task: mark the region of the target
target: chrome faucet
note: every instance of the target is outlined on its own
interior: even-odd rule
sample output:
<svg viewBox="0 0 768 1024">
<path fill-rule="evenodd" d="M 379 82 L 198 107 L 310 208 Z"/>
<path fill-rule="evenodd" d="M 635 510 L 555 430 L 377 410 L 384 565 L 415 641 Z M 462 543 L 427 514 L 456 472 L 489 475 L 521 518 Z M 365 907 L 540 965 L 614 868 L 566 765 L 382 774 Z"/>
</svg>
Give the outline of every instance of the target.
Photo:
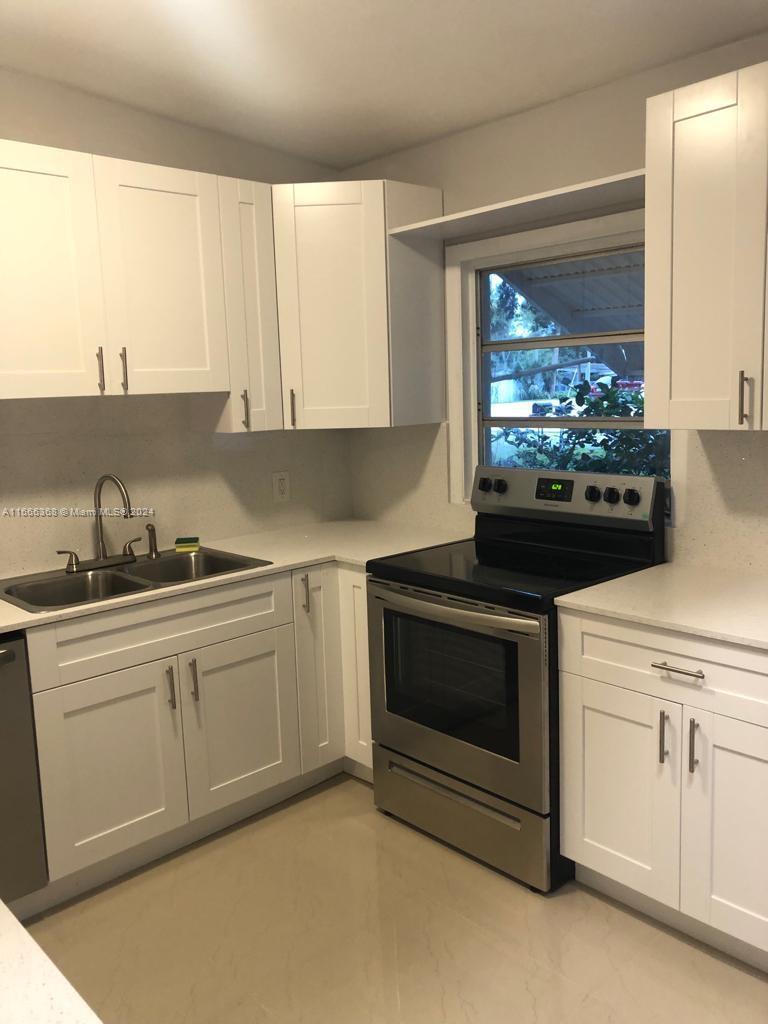
<svg viewBox="0 0 768 1024">
<path fill-rule="evenodd" d="M 108 558 L 103 533 L 103 518 L 101 514 L 101 496 L 104 483 L 110 481 L 114 483 L 120 493 L 123 504 L 124 518 L 132 518 L 130 497 L 124 484 L 115 474 L 104 474 L 97 480 L 94 491 L 94 505 L 96 517 L 96 560 L 102 560 Z"/>
<path fill-rule="evenodd" d="M 157 544 L 156 529 L 154 524 L 150 523 L 145 526 L 148 536 L 148 553 L 147 557 L 151 560 L 155 560 L 161 557 Z"/>
</svg>

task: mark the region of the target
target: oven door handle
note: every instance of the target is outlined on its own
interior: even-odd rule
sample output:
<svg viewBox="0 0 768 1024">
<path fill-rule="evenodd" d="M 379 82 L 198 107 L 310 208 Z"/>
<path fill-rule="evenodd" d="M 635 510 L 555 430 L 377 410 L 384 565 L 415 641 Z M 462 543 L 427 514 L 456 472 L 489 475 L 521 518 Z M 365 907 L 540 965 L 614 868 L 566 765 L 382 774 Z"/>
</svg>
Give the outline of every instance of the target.
<svg viewBox="0 0 768 1024">
<path fill-rule="evenodd" d="M 503 615 L 495 615 L 444 606 L 399 594 L 374 592 L 373 597 L 387 605 L 417 615 L 422 618 L 468 629 L 476 628 L 491 629 L 506 632 L 522 633 L 534 636 L 540 635 L 541 629 L 540 624 L 537 620 Z"/>
</svg>

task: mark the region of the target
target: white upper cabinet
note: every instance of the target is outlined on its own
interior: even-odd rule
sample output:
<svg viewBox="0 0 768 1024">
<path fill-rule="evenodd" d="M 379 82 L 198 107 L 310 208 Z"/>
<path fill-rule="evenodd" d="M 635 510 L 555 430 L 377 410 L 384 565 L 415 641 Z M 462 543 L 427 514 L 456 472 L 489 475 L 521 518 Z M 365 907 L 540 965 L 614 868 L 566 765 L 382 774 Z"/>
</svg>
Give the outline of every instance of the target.
<svg viewBox="0 0 768 1024">
<path fill-rule="evenodd" d="M 233 433 L 282 429 L 283 423 L 272 212 L 272 188 L 269 184 L 219 177 L 219 192 L 231 393 L 218 427 L 219 431 Z"/>
<path fill-rule="evenodd" d="M 214 175 L 96 156 L 94 162 L 105 299 L 110 376 L 117 382 L 112 391 L 142 394 L 225 391 L 229 389 L 227 339 L 217 179 Z"/>
<path fill-rule="evenodd" d="M 98 353 L 105 343 L 105 332 L 92 157 L 87 154 L 0 140 L 0 339 L 0 398 L 46 397 L 99 394 Z"/>
<path fill-rule="evenodd" d="M 283 185 L 273 187 L 276 265 L 285 426 L 303 428 L 368 427 L 439 421 L 443 416 L 443 247 L 436 243 L 418 248 L 388 241 L 387 230 L 411 220 L 424 219 L 442 213 L 442 196 L 439 190 L 376 180 Z"/>
<path fill-rule="evenodd" d="M 646 168 L 646 427 L 759 430 L 763 423 L 763 375 L 766 269 L 766 213 L 768 190 L 768 62 L 651 98 L 647 107 Z"/>
</svg>

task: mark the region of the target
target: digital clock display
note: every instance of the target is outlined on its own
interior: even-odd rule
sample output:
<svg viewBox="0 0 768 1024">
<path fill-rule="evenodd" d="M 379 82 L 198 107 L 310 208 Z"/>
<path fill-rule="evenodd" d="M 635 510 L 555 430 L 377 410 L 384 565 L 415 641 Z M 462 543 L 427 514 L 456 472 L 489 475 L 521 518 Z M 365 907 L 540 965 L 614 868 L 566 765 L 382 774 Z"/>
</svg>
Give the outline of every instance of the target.
<svg viewBox="0 0 768 1024">
<path fill-rule="evenodd" d="M 541 500 L 568 502 L 572 501 L 574 479 L 538 478 L 536 489 L 536 499 Z"/>
</svg>

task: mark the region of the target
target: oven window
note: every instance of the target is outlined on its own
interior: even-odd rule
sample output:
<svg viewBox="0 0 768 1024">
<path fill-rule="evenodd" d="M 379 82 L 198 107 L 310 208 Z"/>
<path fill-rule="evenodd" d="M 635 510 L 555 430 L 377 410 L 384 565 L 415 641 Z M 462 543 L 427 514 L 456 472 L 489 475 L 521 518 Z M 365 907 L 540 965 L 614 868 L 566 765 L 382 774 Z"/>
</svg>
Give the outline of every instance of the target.
<svg viewBox="0 0 768 1024">
<path fill-rule="evenodd" d="M 384 620 L 386 697 L 387 711 L 489 751 L 519 762 L 519 710 L 518 647 L 516 642 L 385 610 Z"/>
</svg>

